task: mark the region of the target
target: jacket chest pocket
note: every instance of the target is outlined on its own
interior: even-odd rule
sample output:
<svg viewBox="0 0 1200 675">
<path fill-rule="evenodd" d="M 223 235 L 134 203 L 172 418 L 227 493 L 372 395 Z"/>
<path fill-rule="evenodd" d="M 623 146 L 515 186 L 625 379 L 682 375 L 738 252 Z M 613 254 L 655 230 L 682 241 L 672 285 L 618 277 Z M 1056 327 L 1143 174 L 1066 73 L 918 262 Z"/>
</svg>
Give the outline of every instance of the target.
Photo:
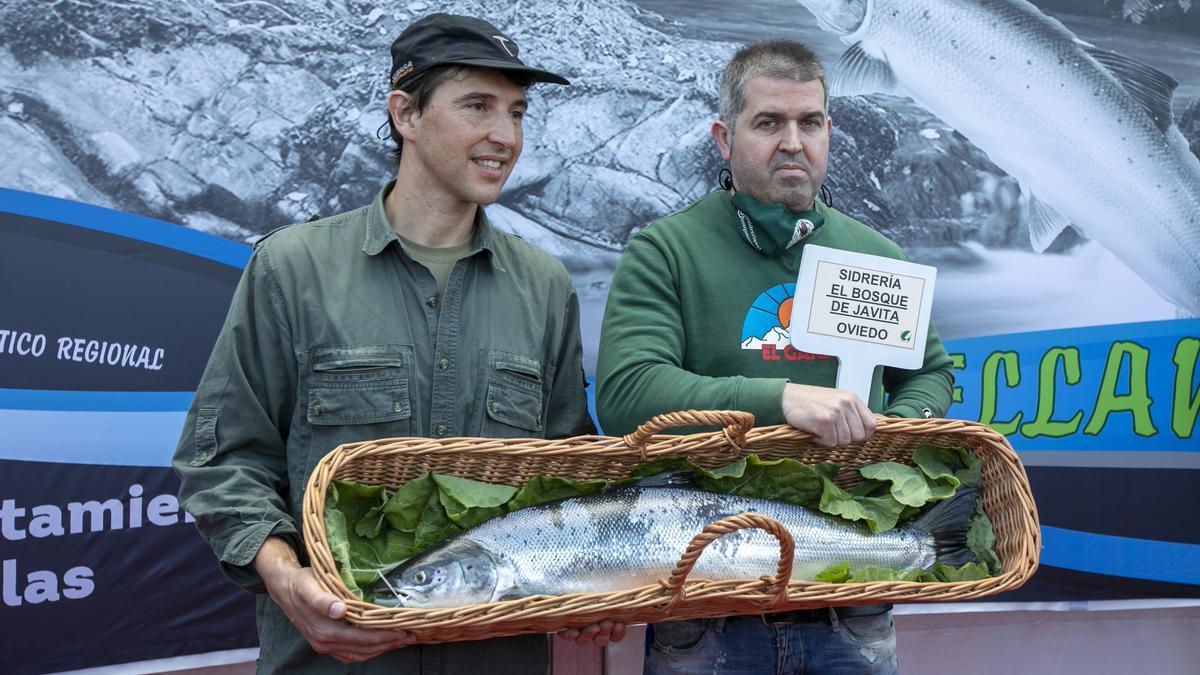
<svg viewBox="0 0 1200 675">
<path fill-rule="evenodd" d="M 483 404 L 482 424 L 478 434 L 485 437 L 517 437 L 528 436 L 541 437 L 544 432 L 544 375 L 541 362 L 535 359 L 497 350 L 486 350 L 483 365 L 486 376 L 486 392 Z"/>
<path fill-rule="evenodd" d="M 373 346 L 356 348 L 334 348 L 317 350 L 311 353 L 311 364 L 308 381 L 305 418 L 312 432 L 312 448 L 321 456 L 342 443 L 380 438 L 410 435 L 412 411 L 410 396 L 410 371 L 413 350 L 408 346 Z"/>
</svg>

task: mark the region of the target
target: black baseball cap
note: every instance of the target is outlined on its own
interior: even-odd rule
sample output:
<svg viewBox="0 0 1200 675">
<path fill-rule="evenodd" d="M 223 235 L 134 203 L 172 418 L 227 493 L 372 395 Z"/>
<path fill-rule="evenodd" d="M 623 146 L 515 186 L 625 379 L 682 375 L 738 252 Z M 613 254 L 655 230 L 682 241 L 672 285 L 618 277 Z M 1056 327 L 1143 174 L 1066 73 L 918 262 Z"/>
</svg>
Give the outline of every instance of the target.
<svg viewBox="0 0 1200 675">
<path fill-rule="evenodd" d="M 435 13 L 424 17 L 410 25 L 396 38 L 391 47 L 392 63 L 390 82 L 392 89 L 397 88 L 407 80 L 436 66 L 458 64 L 522 73 L 534 80 L 566 85 L 568 80 L 551 72 L 527 66 L 518 58 L 519 48 L 512 39 L 490 23 L 478 18 L 440 13 Z"/>
</svg>

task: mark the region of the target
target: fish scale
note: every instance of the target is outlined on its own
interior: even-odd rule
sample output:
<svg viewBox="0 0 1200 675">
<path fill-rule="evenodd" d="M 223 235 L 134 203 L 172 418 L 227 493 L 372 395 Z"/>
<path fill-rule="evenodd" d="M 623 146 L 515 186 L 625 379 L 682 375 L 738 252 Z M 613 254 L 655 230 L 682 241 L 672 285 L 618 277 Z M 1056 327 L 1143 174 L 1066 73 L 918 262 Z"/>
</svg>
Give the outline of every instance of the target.
<svg viewBox="0 0 1200 675">
<path fill-rule="evenodd" d="M 402 565 L 376 591 L 386 597 L 388 588 L 398 591 L 406 606 L 449 606 L 529 595 L 620 591 L 651 584 L 668 576 L 693 538 L 711 522 L 750 511 L 779 520 L 795 540 L 792 579 L 810 579 L 829 566 L 849 561 L 853 569 L 874 565 L 898 570 L 929 569 L 938 561 L 935 534 L 916 525 L 873 535 L 862 522 L 852 522 L 786 503 L 682 488 L 634 486 L 528 507 L 491 520 Z M 711 542 L 694 567 L 691 577 L 718 580 L 752 578 L 775 574 L 781 549 L 774 536 L 757 528 L 735 531 Z M 952 514 L 953 538 L 965 550 L 965 533 L 975 504 L 973 491 L 967 490 L 937 508 Z M 956 551 L 954 564 L 967 561 Z"/>
</svg>

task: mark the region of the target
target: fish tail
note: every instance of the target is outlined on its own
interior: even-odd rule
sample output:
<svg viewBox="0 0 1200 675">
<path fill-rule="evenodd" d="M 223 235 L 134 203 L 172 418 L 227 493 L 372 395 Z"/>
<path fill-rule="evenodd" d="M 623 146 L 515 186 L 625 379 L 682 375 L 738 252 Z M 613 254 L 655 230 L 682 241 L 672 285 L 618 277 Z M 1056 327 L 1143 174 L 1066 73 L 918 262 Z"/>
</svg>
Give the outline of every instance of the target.
<svg viewBox="0 0 1200 675">
<path fill-rule="evenodd" d="M 973 488 L 962 488 L 950 499 L 943 501 L 915 520 L 913 524 L 914 528 L 928 533 L 933 538 L 936 558 L 935 562 L 956 568 L 975 560 L 975 555 L 968 545 L 967 535 L 972 517 L 975 512 L 977 500 L 977 491 Z"/>
</svg>

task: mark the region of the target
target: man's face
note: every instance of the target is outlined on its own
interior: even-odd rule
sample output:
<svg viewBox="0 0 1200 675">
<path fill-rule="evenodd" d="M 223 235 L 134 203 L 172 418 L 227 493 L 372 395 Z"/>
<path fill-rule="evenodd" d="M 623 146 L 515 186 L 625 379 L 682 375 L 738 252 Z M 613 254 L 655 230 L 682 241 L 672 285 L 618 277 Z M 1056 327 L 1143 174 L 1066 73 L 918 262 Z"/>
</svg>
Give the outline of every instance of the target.
<svg viewBox="0 0 1200 675">
<path fill-rule="evenodd" d="M 756 76 L 746 83 L 745 105 L 731 130 L 722 120 L 715 122 L 711 133 L 723 157 L 729 162 L 735 188 L 765 203 L 783 203 L 794 211 L 811 209 L 827 170 L 829 141 L 832 125 L 825 106 L 823 86 L 819 80 L 803 82 Z"/>
<path fill-rule="evenodd" d="M 525 91 L 497 70 L 469 68 L 442 84 L 434 91 L 424 112 L 412 113 L 407 119 L 408 123 L 397 126 L 404 138 L 400 178 L 413 181 L 431 196 L 442 195 L 463 203 L 490 204 L 496 201 L 522 149 L 523 143 L 522 119 L 526 109 Z"/>
</svg>

